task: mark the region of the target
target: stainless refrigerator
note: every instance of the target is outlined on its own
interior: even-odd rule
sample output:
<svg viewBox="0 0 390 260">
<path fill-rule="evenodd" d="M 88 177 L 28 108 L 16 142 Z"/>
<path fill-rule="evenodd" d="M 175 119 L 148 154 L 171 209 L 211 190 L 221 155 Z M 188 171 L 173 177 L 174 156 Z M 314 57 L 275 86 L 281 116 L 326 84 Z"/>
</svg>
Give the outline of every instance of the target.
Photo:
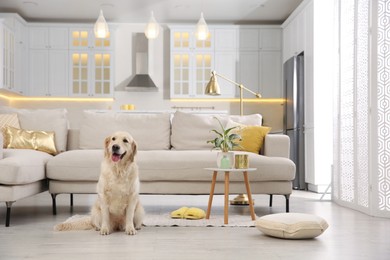
<svg viewBox="0 0 390 260">
<path fill-rule="evenodd" d="M 296 189 L 303 190 L 307 189 L 305 181 L 305 167 L 304 134 L 304 54 L 302 53 L 291 58 L 284 63 L 283 68 L 284 96 L 286 102 L 284 108 L 284 133 L 290 137 L 290 159 L 293 160 L 296 166 L 296 176 L 293 182 L 293 188 Z"/>
</svg>

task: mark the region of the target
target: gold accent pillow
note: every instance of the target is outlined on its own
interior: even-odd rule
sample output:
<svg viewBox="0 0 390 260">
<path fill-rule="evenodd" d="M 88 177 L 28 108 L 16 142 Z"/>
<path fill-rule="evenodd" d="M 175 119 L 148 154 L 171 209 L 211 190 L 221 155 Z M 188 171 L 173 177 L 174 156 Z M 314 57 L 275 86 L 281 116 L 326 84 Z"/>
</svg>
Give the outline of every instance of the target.
<svg viewBox="0 0 390 260">
<path fill-rule="evenodd" d="M 229 120 L 226 129 L 232 127 L 238 127 L 232 130 L 232 132 L 236 133 L 241 136 L 241 140 L 237 142 L 240 145 L 233 150 L 240 151 L 245 151 L 259 154 L 261 149 L 263 146 L 265 136 L 271 131 L 271 127 L 258 126 L 248 126 Z"/>
<path fill-rule="evenodd" d="M 241 141 L 238 142 L 239 146 L 234 150 L 243 151 L 245 151 L 259 154 L 260 151 L 263 145 L 265 136 L 269 133 L 271 129 L 270 127 L 256 126 L 246 126 L 237 131 L 237 132 L 241 137 Z"/>
<path fill-rule="evenodd" d="M 55 146 L 54 137 L 54 132 L 36 131 L 29 131 L 8 126 L 6 126 L 4 132 L 9 142 L 6 148 L 21 149 L 31 149 L 40 151 L 48 153 L 54 155 L 58 153 Z"/>
<path fill-rule="evenodd" d="M 16 128 L 20 128 L 20 126 L 17 114 L 15 113 L 13 114 L 0 114 L 0 126 L 1 132 L 3 135 L 3 148 L 6 148 L 8 144 L 8 141 L 4 133 L 5 132 L 5 128 L 6 126 L 10 126 Z"/>
</svg>

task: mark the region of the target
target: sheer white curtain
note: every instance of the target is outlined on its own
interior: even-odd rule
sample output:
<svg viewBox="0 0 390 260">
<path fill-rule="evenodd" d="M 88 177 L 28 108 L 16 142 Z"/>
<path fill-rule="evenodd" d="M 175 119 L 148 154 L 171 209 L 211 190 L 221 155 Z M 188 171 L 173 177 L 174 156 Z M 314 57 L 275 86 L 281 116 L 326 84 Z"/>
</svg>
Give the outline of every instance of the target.
<svg viewBox="0 0 390 260">
<path fill-rule="evenodd" d="M 390 52 L 389 44 L 390 40 L 390 0 L 338 0 L 339 25 L 339 56 L 338 85 L 335 92 L 334 143 L 333 188 L 333 200 L 342 205 L 356 209 L 371 215 L 390 216 L 390 97 L 390 62 L 389 58 Z"/>
</svg>

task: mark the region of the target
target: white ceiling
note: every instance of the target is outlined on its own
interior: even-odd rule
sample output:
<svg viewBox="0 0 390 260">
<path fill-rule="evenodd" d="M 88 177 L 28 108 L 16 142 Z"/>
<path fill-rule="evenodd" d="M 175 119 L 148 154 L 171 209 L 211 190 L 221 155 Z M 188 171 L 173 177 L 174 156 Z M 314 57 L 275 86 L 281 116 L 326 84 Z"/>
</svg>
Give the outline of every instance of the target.
<svg viewBox="0 0 390 260">
<path fill-rule="evenodd" d="M 97 18 L 100 9 L 102 9 L 107 22 L 145 23 L 149 20 L 150 13 L 153 9 L 157 21 L 161 23 L 179 23 L 194 22 L 198 20 L 201 12 L 203 12 L 207 23 L 231 23 L 236 24 L 259 23 L 268 23 L 279 24 L 283 22 L 289 15 L 303 0 L 0 0 L 0 12 L 15 12 L 19 14 L 28 21 L 53 22 L 94 22 Z"/>
</svg>

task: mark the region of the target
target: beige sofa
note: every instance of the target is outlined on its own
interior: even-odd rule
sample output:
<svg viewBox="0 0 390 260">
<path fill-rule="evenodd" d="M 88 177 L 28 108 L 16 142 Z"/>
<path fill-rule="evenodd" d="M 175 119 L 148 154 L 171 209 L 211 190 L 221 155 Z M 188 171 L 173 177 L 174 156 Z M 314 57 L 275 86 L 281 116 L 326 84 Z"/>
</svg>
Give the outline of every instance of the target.
<svg viewBox="0 0 390 260">
<path fill-rule="evenodd" d="M 96 184 L 100 173 L 100 164 L 103 157 L 103 142 L 105 137 L 118 130 L 125 130 L 131 133 L 137 142 L 138 148 L 137 162 L 140 170 L 141 188 L 141 194 L 209 194 L 211 182 L 211 173 L 203 168 L 216 167 L 216 154 L 206 142 L 214 137 L 210 130 L 218 127 L 217 122 L 212 115 L 206 114 L 199 115 L 180 112 L 172 113 L 136 113 L 101 111 L 84 111 L 84 116 L 80 129 L 72 129 L 67 131 L 67 150 L 55 156 L 50 156 L 46 159 L 41 160 L 45 166 L 44 174 L 48 181 L 48 188 L 53 200 L 53 214 L 56 214 L 56 195 L 61 194 L 84 194 L 95 193 Z M 284 195 L 286 199 L 286 211 L 289 211 L 289 196 L 292 191 L 292 181 L 295 176 L 295 165 L 289 158 L 289 140 L 287 136 L 270 134 L 265 137 L 262 155 L 249 153 L 250 167 L 258 168 L 255 172 L 250 172 L 249 177 L 252 193 L 257 194 Z M 225 125 L 229 120 L 249 125 L 260 125 L 262 120 L 260 115 L 242 116 L 217 115 Z M 230 193 L 246 193 L 242 175 L 231 174 L 230 181 Z M 223 194 L 222 176 L 218 176 L 215 193 Z M 0 197 L 0 201 L 7 201 L 7 205 L 20 198 L 11 196 L 6 199 Z M 24 196 L 30 196 L 45 189 L 44 184 L 41 189 L 29 193 L 25 192 Z M 5 186 L 15 187 L 20 185 L 4 184 L 0 175 L 0 187 Z M 4 149 L 6 159 L 11 149 Z M 11 156 L 20 160 L 18 153 Z M 44 176 L 38 183 L 45 182 Z M 4 158 L 0 163 L 1 169 Z M 11 151 L 17 153 L 21 151 Z M 9 215 L 7 221 L 9 225 Z"/>
</svg>

